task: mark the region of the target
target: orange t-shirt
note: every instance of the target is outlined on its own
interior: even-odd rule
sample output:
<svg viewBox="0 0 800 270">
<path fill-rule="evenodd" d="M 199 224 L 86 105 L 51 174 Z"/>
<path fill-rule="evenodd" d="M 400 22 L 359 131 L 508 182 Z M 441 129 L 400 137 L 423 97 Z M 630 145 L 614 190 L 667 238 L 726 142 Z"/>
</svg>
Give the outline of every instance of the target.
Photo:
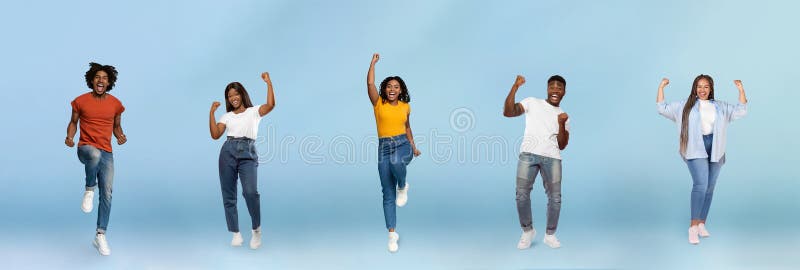
<svg viewBox="0 0 800 270">
<path fill-rule="evenodd" d="M 390 137 L 405 134 L 406 132 L 406 123 L 408 120 L 408 115 L 410 112 L 410 107 L 408 103 L 400 101 L 398 101 L 397 105 L 392 105 L 387 102 L 385 104 L 380 96 L 374 107 L 374 112 L 376 120 L 376 124 L 378 133 L 378 137 Z"/>
<path fill-rule="evenodd" d="M 80 117 L 79 119 L 80 135 L 78 146 L 87 145 L 91 145 L 107 152 L 112 152 L 111 142 L 111 138 L 115 116 L 122 113 L 125 109 L 119 100 L 110 94 L 105 94 L 105 98 L 99 99 L 94 97 L 92 92 L 78 96 L 71 103 L 72 108 L 79 113 Z"/>
</svg>

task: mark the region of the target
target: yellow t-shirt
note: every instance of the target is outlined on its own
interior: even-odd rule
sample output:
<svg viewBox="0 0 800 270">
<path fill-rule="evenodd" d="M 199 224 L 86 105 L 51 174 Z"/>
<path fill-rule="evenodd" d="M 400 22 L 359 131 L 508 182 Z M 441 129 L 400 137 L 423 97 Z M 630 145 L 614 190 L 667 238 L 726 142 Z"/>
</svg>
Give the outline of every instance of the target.
<svg viewBox="0 0 800 270">
<path fill-rule="evenodd" d="M 382 98 L 379 97 L 374 107 L 374 112 L 376 120 L 376 124 L 378 133 L 378 137 L 391 137 L 407 133 L 406 132 L 406 123 L 408 119 L 408 115 L 410 112 L 410 106 L 407 102 L 398 101 L 397 105 L 392 105 L 388 102 L 384 103 Z"/>
</svg>

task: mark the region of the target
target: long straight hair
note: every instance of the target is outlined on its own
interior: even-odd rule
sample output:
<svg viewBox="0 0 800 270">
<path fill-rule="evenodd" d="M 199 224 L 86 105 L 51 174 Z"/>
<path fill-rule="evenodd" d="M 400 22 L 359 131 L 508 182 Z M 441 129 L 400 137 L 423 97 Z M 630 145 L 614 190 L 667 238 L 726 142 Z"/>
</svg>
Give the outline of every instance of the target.
<svg viewBox="0 0 800 270">
<path fill-rule="evenodd" d="M 697 76 L 694 80 L 691 91 L 683 109 L 682 118 L 680 137 L 680 152 L 683 157 L 686 157 L 686 152 L 688 141 L 689 114 L 696 103 L 698 98 L 696 91 L 698 84 L 701 79 L 705 79 L 709 82 L 710 86 L 710 92 L 708 98 L 710 100 L 714 100 L 714 84 L 713 79 L 708 75 L 702 74 Z"/>
<path fill-rule="evenodd" d="M 253 106 L 248 93 L 242 84 L 238 82 L 231 82 L 226 86 L 224 94 L 224 99 L 226 103 L 226 111 L 229 112 L 233 111 L 235 109 L 231 103 L 229 102 L 228 95 L 229 90 L 232 89 L 236 91 L 241 97 L 242 104 L 240 105 L 246 108 L 253 107 Z"/>
</svg>

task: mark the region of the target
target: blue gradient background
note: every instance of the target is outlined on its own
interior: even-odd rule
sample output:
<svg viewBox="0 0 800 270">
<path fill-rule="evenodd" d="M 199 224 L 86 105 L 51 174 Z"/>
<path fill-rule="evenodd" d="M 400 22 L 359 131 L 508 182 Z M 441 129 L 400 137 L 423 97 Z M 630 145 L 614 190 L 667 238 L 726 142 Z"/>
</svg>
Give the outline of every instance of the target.
<svg viewBox="0 0 800 270">
<path fill-rule="evenodd" d="M 226 268 L 317 269 L 472 269 L 614 268 L 797 269 L 800 265 L 796 250 L 800 247 L 797 160 L 795 106 L 800 42 L 797 31 L 799 4 L 788 1 L 530 1 L 508 2 L 464 1 L 227 1 L 223 3 L 187 1 L 121 3 L 106 1 L 11 1 L 3 4 L 0 82 L 4 128 L 1 134 L 0 258 L 3 268 L 124 269 Z M 541 233 L 531 250 L 516 250 L 519 231 L 514 199 L 515 159 L 525 120 L 501 117 L 502 103 L 517 73 L 528 77 L 517 98 L 545 96 L 545 79 L 552 74 L 564 75 L 569 83 L 562 107 L 572 116 L 571 142 L 564 155 L 563 209 L 558 235 L 564 247 L 554 251 L 541 244 Z M 243 82 L 255 103 L 264 103 L 266 90 L 258 75 L 268 70 L 275 84 L 277 107 L 261 124 L 259 150 L 266 160 L 258 169 L 265 243 L 259 251 L 229 247 L 215 162 L 222 142 L 209 139 L 207 117 L 211 101 L 222 101 L 224 86 L 231 81 Z M 713 236 L 695 247 L 685 243 L 691 177 L 677 153 L 675 124 L 658 115 L 653 102 L 661 77 L 671 78 L 666 100 L 685 99 L 693 78 L 702 72 L 715 77 L 717 99 L 736 103 L 735 79 L 742 79 L 750 101 L 748 117 L 731 124 L 728 140 L 728 161 L 720 176 L 708 224 Z M 70 110 L 69 101 L 88 90 L 82 78 L 90 61 L 115 65 L 121 73 L 113 93 L 127 106 L 122 121 L 129 143 L 115 147 L 115 185 L 109 239 L 114 255 L 101 258 L 91 246 L 96 216 L 79 212 L 84 175 L 74 149 L 62 145 Z M 365 77 L 372 52 L 381 52 L 376 78 L 398 74 L 406 80 L 412 97 L 412 126 L 423 154 L 409 166 L 410 202 L 397 213 L 402 246 L 398 254 L 387 253 L 375 156 L 375 123 L 365 92 Z M 538 178 L 533 194 L 535 226 L 543 232 L 546 199 Z M 507 142 L 490 152 L 474 143 L 484 137 Z M 240 203 L 240 224 L 250 224 L 244 205 Z M 330 152 L 351 154 L 344 163 Z"/>
</svg>

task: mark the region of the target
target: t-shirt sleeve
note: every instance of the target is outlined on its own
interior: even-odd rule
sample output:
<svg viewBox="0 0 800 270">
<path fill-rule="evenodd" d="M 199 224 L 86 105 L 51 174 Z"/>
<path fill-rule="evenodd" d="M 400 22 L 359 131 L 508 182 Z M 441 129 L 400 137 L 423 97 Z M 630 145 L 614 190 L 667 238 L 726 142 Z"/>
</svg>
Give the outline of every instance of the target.
<svg viewBox="0 0 800 270">
<path fill-rule="evenodd" d="M 565 128 L 569 133 L 570 129 L 570 125 L 571 119 L 568 119 L 565 123 Z"/>
<path fill-rule="evenodd" d="M 260 113 L 260 105 L 256 106 L 254 106 L 248 109 L 252 110 L 251 111 L 251 117 L 258 119 L 263 118 L 263 117 Z"/>
<path fill-rule="evenodd" d="M 229 113 L 226 113 L 222 115 L 217 122 L 220 123 L 228 125 L 227 124 L 230 117 Z"/>
<path fill-rule="evenodd" d="M 77 98 L 75 99 L 70 103 L 72 108 L 72 110 L 77 111 L 79 112 L 80 110 L 80 106 L 78 102 Z"/>
<path fill-rule="evenodd" d="M 533 103 L 534 99 L 530 97 L 528 97 L 519 102 L 522 106 L 526 112 L 529 111 L 531 106 L 532 106 L 532 101 Z"/>
<path fill-rule="evenodd" d="M 122 104 L 122 103 L 118 101 L 117 112 L 116 114 L 120 114 L 124 112 L 125 111 L 125 107 Z"/>
</svg>

